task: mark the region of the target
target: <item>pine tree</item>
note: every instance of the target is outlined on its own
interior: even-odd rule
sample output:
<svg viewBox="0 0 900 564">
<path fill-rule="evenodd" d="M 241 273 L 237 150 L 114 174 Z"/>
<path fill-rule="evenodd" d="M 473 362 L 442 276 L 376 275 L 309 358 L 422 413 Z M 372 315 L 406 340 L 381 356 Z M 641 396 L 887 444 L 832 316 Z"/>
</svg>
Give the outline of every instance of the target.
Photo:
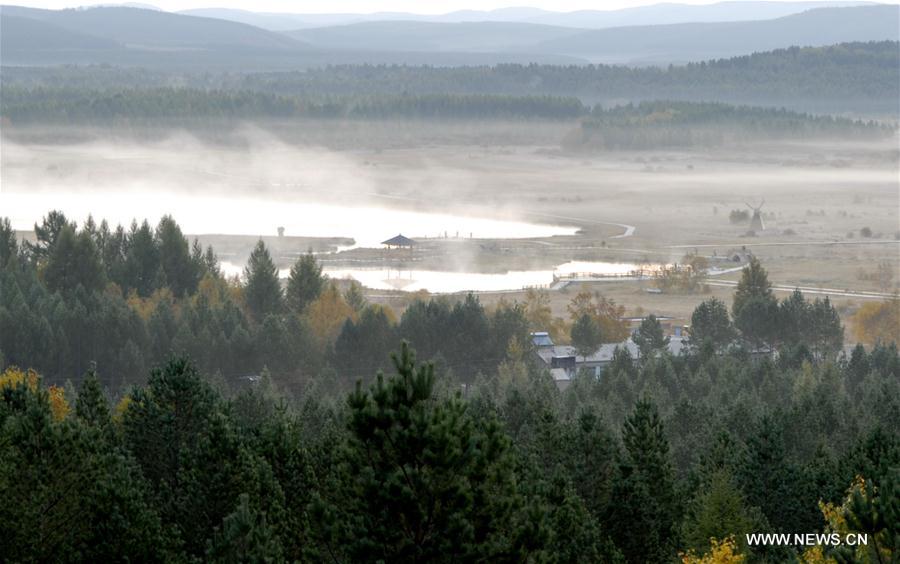
<svg viewBox="0 0 900 564">
<path fill-rule="evenodd" d="M 583 359 L 590 355 L 594 354 L 602 343 L 602 336 L 599 326 L 591 315 L 586 313 L 578 317 L 572 326 L 570 334 L 571 341 L 576 351 Z"/>
<path fill-rule="evenodd" d="M 687 548 L 703 553 L 709 546 L 711 539 L 724 540 L 730 536 L 734 536 L 743 553 L 747 551 L 746 534 L 766 530 L 765 519 L 757 508 L 749 507 L 742 493 L 737 486 L 731 472 L 726 469 L 719 469 L 714 471 L 701 485 L 694 497 L 688 505 L 689 509 L 684 525 L 684 535 Z"/>
<path fill-rule="evenodd" d="M 214 534 L 212 539 L 208 542 L 205 561 L 225 564 L 263 564 L 283 562 L 282 548 L 278 537 L 267 522 L 266 515 L 251 508 L 248 494 L 241 494 L 236 510 L 224 519 L 221 527 Z"/>
<path fill-rule="evenodd" d="M 368 302 L 364 294 L 362 285 L 358 282 L 354 280 L 351 280 L 343 295 L 345 302 L 358 314 L 362 313 L 368 304 Z"/>
<path fill-rule="evenodd" d="M 811 327 L 811 310 L 810 305 L 803 296 L 799 289 L 795 289 L 789 297 L 782 301 L 779 307 L 778 324 L 778 331 L 780 343 L 794 347 L 807 341 Z"/>
<path fill-rule="evenodd" d="M 666 349 L 670 341 L 669 337 L 665 336 L 661 324 L 655 315 L 651 314 L 642 320 L 640 327 L 633 334 L 632 339 L 639 349 L 642 358 L 649 358 Z"/>
<path fill-rule="evenodd" d="M 871 368 L 867 354 L 863 345 L 858 343 L 853 349 L 849 360 L 847 364 L 846 369 L 848 376 L 848 383 L 851 390 L 855 392 L 857 388 L 869 373 Z"/>
<path fill-rule="evenodd" d="M 715 297 L 704 301 L 696 307 L 692 314 L 690 331 L 691 335 L 691 343 L 699 348 L 705 342 L 709 342 L 718 352 L 733 341 L 735 332 L 730 320 L 728 311 L 725 303 Z"/>
<path fill-rule="evenodd" d="M 203 260 L 206 272 L 216 278 L 222 276 L 218 259 L 211 245 L 208 245 L 204 255 Z"/>
<path fill-rule="evenodd" d="M 844 340 L 844 329 L 838 313 L 827 296 L 823 299 L 817 298 L 810 307 L 810 315 L 809 332 L 814 356 L 818 359 L 831 357 L 841 350 Z"/>
<path fill-rule="evenodd" d="M 648 400 L 640 400 L 623 425 L 622 440 L 625 448 L 620 462 L 619 477 L 613 488 L 610 512 L 607 522 L 613 539 L 624 555 L 627 561 L 636 563 L 657 562 L 668 562 L 674 557 L 678 543 L 679 509 L 675 492 L 674 475 L 669 456 L 669 445 L 656 406 Z"/>
<path fill-rule="evenodd" d="M 75 290 L 79 285 L 89 292 L 100 291 L 105 285 L 105 273 L 99 254 L 89 233 L 83 231 L 76 234 L 73 226 L 67 224 L 61 230 L 52 248 L 44 274 L 47 285 L 50 290 Z"/>
<path fill-rule="evenodd" d="M 738 283 L 733 299 L 732 310 L 733 316 L 737 319 L 744 306 L 753 298 L 760 298 L 766 300 L 774 300 L 767 272 L 756 257 L 751 257 L 748 266 L 743 269 L 741 278 Z"/>
<path fill-rule="evenodd" d="M 334 365 L 351 385 L 365 375 L 367 370 L 374 368 L 378 370 L 389 365 L 388 351 L 396 340 L 395 330 L 382 307 L 378 306 L 368 306 L 362 312 L 357 321 L 347 319 L 335 343 L 334 350 Z"/>
<path fill-rule="evenodd" d="M 5 267 L 11 258 L 17 257 L 18 253 L 18 243 L 15 231 L 12 229 L 10 219 L 3 216 L 0 220 L 0 268 Z"/>
<path fill-rule="evenodd" d="M 99 381 L 95 372 L 91 370 L 86 375 L 79 390 L 76 403 L 75 413 L 78 418 L 89 425 L 101 427 L 105 427 L 111 423 L 111 417 L 108 402 L 104 394 Z"/>
<path fill-rule="evenodd" d="M 159 250 L 152 230 L 148 222 L 144 221 L 139 227 L 136 222 L 132 224 L 130 232 L 127 237 L 127 249 L 124 267 L 126 274 L 126 289 L 135 289 L 140 296 L 147 297 L 165 281 L 161 276 Z"/>
<path fill-rule="evenodd" d="M 311 250 L 297 260 L 291 268 L 288 280 L 286 295 L 288 306 L 297 313 L 303 313 L 309 304 L 316 300 L 324 289 L 326 280 L 322 273 L 322 267 L 318 264 Z"/>
<path fill-rule="evenodd" d="M 69 225 L 74 229 L 77 227 L 74 223 L 70 223 L 62 212 L 57 210 L 52 210 L 42 220 L 40 225 L 34 224 L 35 243 L 25 242 L 25 246 L 30 256 L 34 262 L 40 263 L 46 260 L 52 252 L 58 237 L 63 228 Z"/>
<path fill-rule="evenodd" d="M 199 273 L 191 256 L 188 242 L 178 225 L 171 216 L 166 215 L 161 219 L 156 229 L 156 238 L 159 251 L 160 263 L 168 287 L 177 298 L 194 293 L 196 290 L 199 279 Z"/>
<path fill-rule="evenodd" d="M 736 472 L 739 486 L 746 496 L 748 503 L 761 509 L 767 520 L 776 532 L 789 532 L 799 530 L 811 530 L 815 527 L 816 515 L 816 499 L 808 497 L 801 479 L 800 470 L 789 460 L 784 439 L 782 427 L 771 417 L 766 416 L 759 421 L 754 433 L 747 439 L 747 453 L 743 462 Z"/>
<path fill-rule="evenodd" d="M 244 294 L 247 305 L 257 322 L 261 322 L 268 314 L 281 314 L 283 306 L 283 298 L 281 285 L 278 276 L 278 271 L 263 241 L 259 240 L 251 254 L 244 272 L 245 283 Z"/>
<path fill-rule="evenodd" d="M 379 372 L 374 385 L 367 392 L 359 385 L 349 399 L 349 437 L 342 452 L 339 478 L 326 501 L 318 504 L 317 517 L 324 524 L 325 542 L 331 552 L 345 555 L 347 560 L 365 562 L 455 561 L 527 559 L 530 538 L 517 532 L 522 518 L 537 523 L 544 517 L 521 514 L 522 501 L 516 489 L 507 440 L 495 425 L 487 424 L 477 429 L 460 399 L 434 399 L 434 366 L 416 366 L 412 350 L 404 343 L 394 362 L 398 374 L 386 380 Z"/>
</svg>

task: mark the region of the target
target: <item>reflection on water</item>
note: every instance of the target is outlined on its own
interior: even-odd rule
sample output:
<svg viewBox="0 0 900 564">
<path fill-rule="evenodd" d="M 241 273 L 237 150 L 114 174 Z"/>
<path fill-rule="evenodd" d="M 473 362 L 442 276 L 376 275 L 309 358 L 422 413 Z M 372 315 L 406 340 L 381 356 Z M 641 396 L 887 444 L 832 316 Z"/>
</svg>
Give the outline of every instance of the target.
<svg viewBox="0 0 900 564">
<path fill-rule="evenodd" d="M 322 271 L 328 276 L 335 279 L 354 279 L 367 288 L 379 290 L 397 290 L 411 292 L 426 290 L 432 293 L 450 293 L 470 291 L 485 292 L 519 290 L 530 287 L 548 287 L 554 282 L 554 276 L 582 275 L 598 277 L 628 275 L 642 266 L 634 263 L 573 261 L 558 265 L 554 270 L 509 271 L 502 274 L 424 270 L 402 270 L 382 268 L 340 268 L 325 266 Z M 228 262 L 221 262 L 222 272 L 229 276 L 241 274 L 243 266 Z M 282 269 L 279 274 L 283 279 L 289 275 L 289 269 Z"/>
<path fill-rule="evenodd" d="M 133 218 L 150 220 L 154 224 L 164 215 L 171 214 L 187 234 L 275 235 L 278 227 L 285 227 L 285 235 L 313 237 L 351 237 L 361 247 L 378 247 L 381 241 L 400 233 L 410 237 L 435 237 L 443 235 L 482 238 L 527 238 L 574 234 L 577 228 L 441 213 L 425 213 L 368 206 L 354 207 L 302 202 L 280 201 L 230 196 L 212 196 L 143 191 L 77 193 L 62 191 L 23 192 L 3 190 L 0 194 L 0 207 L 16 229 L 28 230 L 51 209 L 62 210 L 69 218 L 82 222 L 90 213 L 99 222 L 102 217 L 112 224 L 129 225 Z"/>
<path fill-rule="evenodd" d="M 561 276 L 583 275 L 604 276 L 617 276 L 630 274 L 639 269 L 653 269 L 656 265 L 630 263 L 610 262 L 588 261 L 572 261 L 556 266 L 555 273 Z"/>
<path fill-rule="evenodd" d="M 479 291 L 483 292 L 509 290 L 516 290 L 531 286 L 546 286 L 552 282 L 552 270 L 512 271 L 501 274 L 491 274 L 467 272 L 448 272 L 421 270 L 400 271 L 388 269 L 325 269 L 326 275 L 335 278 L 353 278 L 367 288 L 386 290 L 399 290 L 411 292 L 426 290 L 432 293 L 448 293 L 468 291 Z"/>
</svg>

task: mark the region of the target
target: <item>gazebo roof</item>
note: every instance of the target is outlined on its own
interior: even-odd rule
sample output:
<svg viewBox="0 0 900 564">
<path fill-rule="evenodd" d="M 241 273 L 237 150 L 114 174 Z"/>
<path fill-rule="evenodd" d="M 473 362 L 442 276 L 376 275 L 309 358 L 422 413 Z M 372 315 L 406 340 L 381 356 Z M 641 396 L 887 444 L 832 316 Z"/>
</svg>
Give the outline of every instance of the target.
<svg viewBox="0 0 900 564">
<path fill-rule="evenodd" d="M 382 242 L 381 244 L 391 246 L 413 246 L 416 242 L 406 237 L 401 234 L 399 234 L 392 238 Z"/>
</svg>

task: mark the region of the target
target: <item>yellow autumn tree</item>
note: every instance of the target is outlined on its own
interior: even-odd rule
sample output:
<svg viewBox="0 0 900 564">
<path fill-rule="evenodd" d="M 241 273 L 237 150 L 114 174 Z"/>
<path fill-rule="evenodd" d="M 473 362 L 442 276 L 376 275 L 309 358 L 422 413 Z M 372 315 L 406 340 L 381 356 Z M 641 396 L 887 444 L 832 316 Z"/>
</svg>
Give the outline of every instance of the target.
<svg viewBox="0 0 900 564">
<path fill-rule="evenodd" d="M 170 306 L 174 307 L 175 303 L 174 297 L 170 289 L 166 288 L 162 288 L 154 291 L 149 297 L 143 298 L 133 288 L 130 292 L 126 300 L 128 305 L 146 322 L 155 310 L 161 301 L 165 301 L 169 302 Z"/>
<path fill-rule="evenodd" d="M 23 370 L 15 366 L 9 366 L 0 376 L 0 389 L 9 388 L 14 388 L 22 384 L 26 385 L 31 392 L 37 392 L 39 388 L 40 377 L 38 373 L 32 369 Z M 66 417 L 70 411 L 70 407 L 65 397 L 65 392 L 63 388 L 58 386 L 50 386 L 48 389 L 48 400 L 52 416 L 55 421 L 60 421 Z"/>
<path fill-rule="evenodd" d="M 855 335 L 858 341 L 868 343 L 883 342 L 887 343 L 897 340 L 900 333 L 900 298 L 895 298 L 881 302 L 868 302 L 862 305 L 852 318 Z"/>
<path fill-rule="evenodd" d="M 332 283 L 320 294 L 320 296 L 308 306 L 306 314 L 310 327 L 321 345 L 333 343 L 336 339 L 346 319 L 356 319 L 356 312 L 344 299 L 336 284 Z"/>
<path fill-rule="evenodd" d="M 132 401 L 131 395 L 124 395 L 119 402 L 116 404 L 113 415 L 113 420 L 120 423 L 128 409 Z"/>
<path fill-rule="evenodd" d="M 601 331 L 602 342 L 607 343 L 621 342 L 628 338 L 629 334 L 627 322 L 623 319 L 625 312 L 625 308 L 614 301 L 607 298 L 598 292 L 593 292 L 583 288 L 571 301 L 567 308 L 570 318 L 574 321 L 586 314 L 594 318 Z"/>
<path fill-rule="evenodd" d="M 735 540 L 733 536 L 730 536 L 720 541 L 714 538 L 710 539 L 710 549 L 702 555 L 698 555 L 692 551 L 680 555 L 683 564 L 742 564 L 745 560 L 745 556 L 739 553 Z"/>
<path fill-rule="evenodd" d="M 52 416 L 55 421 L 60 421 L 66 418 L 70 411 L 70 407 L 68 402 L 65 397 L 65 393 L 63 388 L 58 386 L 50 386 L 48 389 L 48 396 L 51 413 Z"/>
<path fill-rule="evenodd" d="M 7 388 L 13 388 L 23 383 L 27 385 L 30 390 L 35 391 L 38 389 L 39 375 L 32 369 L 24 371 L 15 366 L 9 366 L 0 376 L 0 389 Z"/>
<path fill-rule="evenodd" d="M 892 533 L 886 527 L 878 531 L 865 531 L 853 526 L 852 522 L 858 511 L 865 513 L 878 511 L 877 503 L 873 504 L 877 495 L 877 489 L 861 476 L 857 476 L 849 487 L 844 499 L 840 505 L 819 501 L 819 507 L 826 522 L 825 533 L 837 533 L 844 537 L 851 533 L 867 535 L 868 543 L 856 547 L 852 554 L 852 561 L 864 564 L 874 564 L 884 562 L 895 562 L 887 536 Z M 828 564 L 835 563 L 836 559 L 826 555 L 819 547 L 812 547 L 804 552 L 800 557 L 805 564 Z"/>
<path fill-rule="evenodd" d="M 211 308 L 215 309 L 221 307 L 224 301 L 231 297 L 231 290 L 227 281 L 220 277 L 208 273 L 199 281 L 197 292 L 192 298 L 195 305 L 202 297 Z"/>
<path fill-rule="evenodd" d="M 554 343 L 560 344 L 565 342 L 569 336 L 564 318 L 553 317 L 550 294 L 545 289 L 528 288 L 526 292 L 524 302 L 525 316 L 531 331 L 547 331 Z"/>
</svg>

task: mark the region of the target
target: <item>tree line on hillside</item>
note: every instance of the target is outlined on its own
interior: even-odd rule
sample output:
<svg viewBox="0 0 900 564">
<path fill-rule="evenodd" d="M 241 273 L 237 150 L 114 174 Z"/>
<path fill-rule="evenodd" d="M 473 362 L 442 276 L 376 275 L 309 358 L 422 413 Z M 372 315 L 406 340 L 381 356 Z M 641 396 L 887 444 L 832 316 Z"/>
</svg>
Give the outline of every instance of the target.
<svg viewBox="0 0 900 564">
<path fill-rule="evenodd" d="M 118 91 L 155 88 L 161 85 L 209 90 L 248 91 L 313 99 L 329 96 L 356 97 L 362 95 L 391 96 L 400 91 L 411 95 L 460 94 L 579 97 L 585 104 L 609 105 L 655 99 L 690 101 L 717 101 L 735 104 L 784 107 L 800 111 L 820 113 L 870 113 L 897 114 L 896 100 L 900 81 L 900 57 L 897 42 L 848 43 L 823 47 L 795 47 L 724 59 L 660 68 L 654 67 L 634 68 L 610 65 L 539 65 L 503 64 L 492 66 L 446 67 L 390 65 L 340 65 L 298 72 L 173 74 L 150 70 L 102 65 L 47 67 L 3 67 L 4 90 L 14 86 L 34 90 L 40 87 L 65 87 L 80 91 Z"/>
<path fill-rule="evenodd" d="M 191 88 L 153 88 L 106 91 L 66 88 L 4 86 L 2 117 L 15 125 L 36 123 L 156 125 L 173 119 L 200 122 L 219 119 L 236 120 L 271 119 L 385 119 L 394 118 L 417 119 L 575 119 L 588 111 L 577 98 L 542 95 L 518 96 L 487 94 L 428 94 L 325 96 L 304 97 L 249 91 L 206 90 Z"/>
<path fill-rule="evenodd" d="M 808 301 L 798 292 L 779 302 L 773 295 L 766 271 L 756 258 L 745 268 L 730 307 L 712 298 L 693 312 L 690 345 L 672 356 L 658 320 L 648 315 L 632 336 L 642 353 L 635 359 L 622 347 L 599 377 L 585 370 L 562 392 L 531 354 L 530 332 L 541 328 L 580 344 L 583 324 L 598 342 L 620 342 L 630 335 L 622 306 L 601 295 L 582 290 L 569 303 L 570 324 L 553 317 L 546 292 L 530 291 L 524 302 L 485 309 L 476 298 L 413 300 L 398 321 L 390 309 L 367 303 L 357 285 L 340 292 L 309 253 L 295 262 L 285 285 L 262 241 L 253 251 L 241 280 L 223 278 L 212 250 L 189 244 L 172 218 L 116 230 L 89 220 L 80 227 L 55 211 L 36 226 L 34 240 L 20 245 L 7 220 L 0 221 L 0 350 L 0 497 L 0 552 L 12 561 L 412 561 L 711 562 L 887 562 L 899 555 L 900 357 L 895 343 L 885 341 L 844 354 L 842 324 L 828 299 Z M 746 533 L 799 531 L 869 534 L 869 545 L 858 547 L 749 546 Z"/>
<path fill-rule="evenodd" d="M 567 137 L 565 144 L 573 148 L 626 149 L 703 146 L 713 147 L 735 142 L 789 139 L 837 138 L 875 139 L 887 137 L 895 131 L 895 127 L 871 122 L 797 113 L 782 109 L 736 106 L 717 103 L 697 103 L 662 101 L 654 101 L 615 107 L 607 109 L 595 107 L 581 123 L 580 128 Z"/>
</svg>

